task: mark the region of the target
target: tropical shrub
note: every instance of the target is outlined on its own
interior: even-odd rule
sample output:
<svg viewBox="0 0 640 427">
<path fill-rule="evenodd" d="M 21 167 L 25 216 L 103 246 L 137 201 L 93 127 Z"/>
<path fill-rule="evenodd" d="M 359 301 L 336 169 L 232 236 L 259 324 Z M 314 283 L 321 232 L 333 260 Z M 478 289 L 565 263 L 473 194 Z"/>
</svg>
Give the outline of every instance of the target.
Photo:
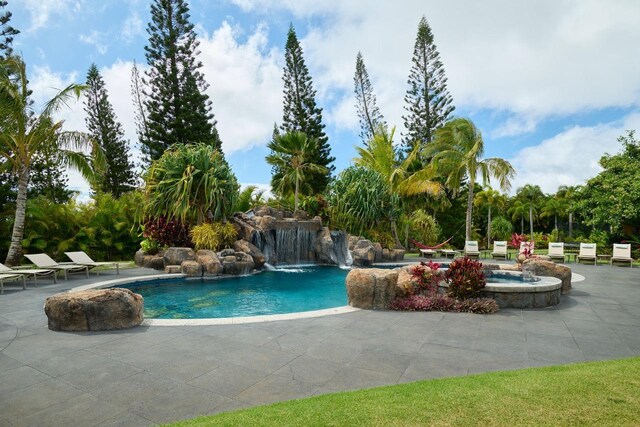
<svg viewBox="0 0 640 427">
<path fill-rule="evenodd" d="M 239 186 L 235 176 L 222 154 L 210 145 L 199 143 L 186 145 L 178 144 L 167 150 L 160 159 L 154 161 L 144 177 L 146 183 L 145 192 L 147 200 L 145 207 L 146 215 L 153 218 L 163 216 L 184 223 L 202 224 L 206 220 L 224 220 L 231 214 L 238 196 Z"/>
<path fill-rule="evenodd" d="M 412 279 L 417 289 L 421 294 L 434 295 L 438 293 L 438 285 L 444 278 L 443 273 L 439 271 L 441 265 L 430 260 L 428 263 L 422 262 L 418 265 L 412 268 L 410 271 Z"/>
<path fill-rule="evenodd" d="M 409 218 L 409 228 L 410 236 L 424 244 L 429 245 L 437 244 L 437 240 L 440 234 L 440 229 L 434 217 L 421 209 L 418 209 L 413 211 Z"/>
<path fill-rule="evenodd" d="M 544 233 L 534 232 L 532 236 L 531 240 L 535 242 L 536 248 L 540 249 L 544 249 L 548 248 L 549 237 L 545 234 Z"/>
<path fill-rule="evenodd" d="M 190 231 L 191 238 L 196 250 L 203 249 L 214 250 L 216 251 L 231 246 L 237 237 L 237 229 L 230 223 L 224 223 L 217 222 L 213 223 L 207 223 L 193 227 Z"/>
<path fill-rule="evenodd" d="M 391 303 L 390 308 L 394 310 L 405 311 L 431 311 L 454 312 L 465 312 L 479 314 L 494 314 L 500 309 L 495 300 L 488 298 L 478 298 L 463 300 L 461 301 L 446 295 L 434 295 L 430 296 L 422 295 L 411 295 L 404 298 L 398 298 Z"/>
<path fill-rule="evenodd" d="M 346 229 L 350 234 L 361 235 L 367 230 L 376 228 L 379 223 L 398 217 L 400 212 L 399 208 L 400 200 L 398 195 L 390 192 L 387 184 L 379 173 L 369 168 L 352 166 L 344 169 L 330 185 L 327 192 L 327 199 L 329 203 L 332 227 Z"/>
<path fill-rule="evenodd" d="M 146 254 L 153 255 L 157 254 L 160 250 L 160 245 L 155 241 L 151 239 L 145 239 L 140 242 L 140 246 L 141 248 Z"/>
<path fill-rule="evenodd" d="M 497 240 L 508 240 L 510 235 L 513 231 L 513 226 L 511 222 L 507 219 L 501 216 L 496 216 L 491 222 L 491 238 Z"/>
<path fill-rule="evenodd" d="M 320 216 L 324 222 L 329 221 L 329 204 L 325 198 L 322 195 L 318 194 L 317 195 L 308 197 L 303 197 L 300 203 L 300 209 L 305 211 L 310 217 Z"/>
<path fill-rule="evenodd" d="M 385 230 L 382 230 L 380 226 L 376 229 L 365 230 L 362 236 L 373 242 L 380 243 L 383 248 L 391 249 L 395 247 L 395 240 L 390 232 Z"/>
<path fill-rule="evenodd" d="M 191 247 L 192 243 L 186 226 L 182 223 L 174 219 L 169 219 L 163 216 L 155 218 L 150 218 L 145 221 L 143 225 L 143 236 L 147 239 L 153 240 L 161 247 L 168 247 L 172 246 L 183 247 Z"/>
<path fill-rule="evenodd" d="M 459 300 L 473 298 L 477 298 L 486 284 L 486 278 L 482 270 L 482 264 L 478 261 L 465 257 L 454 260 L 450 263 L 449 267 L 444 276 L 449 286 L 447 292 L 448 295 Z"/>
</svg>

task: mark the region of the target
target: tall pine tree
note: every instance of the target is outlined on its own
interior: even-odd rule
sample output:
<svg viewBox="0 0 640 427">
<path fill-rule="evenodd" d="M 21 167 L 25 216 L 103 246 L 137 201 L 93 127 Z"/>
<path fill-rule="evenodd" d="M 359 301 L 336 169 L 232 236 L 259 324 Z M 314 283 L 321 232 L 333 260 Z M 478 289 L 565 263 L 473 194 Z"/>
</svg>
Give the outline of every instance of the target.
<svg viewBox="0 0 640 427">
<path fill-rule="evenodd" d="M 380 126 L 386 129 L 387 125 L 377 105 L 376 99 L 363 59 L 361 52 L 358 52 L 356 60 L 356 68 L 354 78 L 356 101 L 356 107 L 359 119 L 361 129 L 360 136 L 366 146 L 375 133 L 379 130 Z"/>
<path fill-rule="evenodd" d="M 154 0 L 151 6 L 151 21 L 148 25 L 149 41 L 145 49 L 147 62 L 150 68 L 146 73 L 145 105 L 147 113 L 147 130 L 142 141 L 142 150 L 148 162 L 158 159 L 166 149 L 177 143 L 189 144 L 199 142 L 210 144 L 219 149 L 221 145 L 209 98 L 205 93 L 208 86 L 201 71 L 202 63 L 196 60 L 198 43 L 194 30 L 194 25 L 189 22 L 189 8 L 185 0 Z"/>
<path fill-rule="evenodd" d="M 131 77 L 131 94 L 135 112 L 134 115 L 134 119 L 136 126 L 136 132 L 138 136 L 138 140 L 142 141 L 148 132 L 147 119 L 147 115 L 144 103 L 145 97 L 143 90 L 143 84 L 136 61 L 134 60 Z"/>
<path fill-rule="evenodd" d="M 432 142 L 434 138 L 435 130 L 443 126 L 450 117 L 455 108 L 452 104 L 452 98 L 447 89 L 447 80 L 442 62 L 434 42 L 434 37 L 425 17 L 423 16 L 419 23 L 412 61 L 413 62 L 408 81 L 409 88 L 405 97 L 405 109 L 408 114 L 403 117 L 405 127 L 407 131 L 403 138 L 403 147 L 408 153 L 416 143 L 425 144 Z"/>
<path fill-rule="evenodd" d="M 303 53 L 292 24 L 288 33 L 285 49 L 285 63 L 283 78 L 284 84 L 283 121 L 280 127 L 282 133 L 297 131 L 303 132 L 310 138 L 317 139 L 318 149 L 309 160 L 309 162 L 327 168 L 327 173 L 310 173 L 309 183 L 313 193 L 320 193 L 325 189 L 335 168 L 332 164 L 335 158 L 331 156 L 328 138 L 323 130 L 325 126 L 322 122 L 322 108 L 317 107 L 315 100 L 316 92 L 313 88 L 313 84 L 304 60 Z M 281 171 L 274 171 L 273 183 Z"/>
<path fill-rule="evenodd" d="M 119 197 L 124 193 L 133 189 L 135 184 L 133 165 L 129 160 L 128 144 L 124 137 L 124 132 L 121 125 L 117 120 L 112 106 L 109 100 L 104 81 L 96 65 L 92 64 L 87 73 L 87 89 L 85 101 L 86 123 L 89 133 L 100 145 L 105 153 L 108 168 L 96 183 L 94 190 L 111 193 L 115 197 Z"/>
</svg>

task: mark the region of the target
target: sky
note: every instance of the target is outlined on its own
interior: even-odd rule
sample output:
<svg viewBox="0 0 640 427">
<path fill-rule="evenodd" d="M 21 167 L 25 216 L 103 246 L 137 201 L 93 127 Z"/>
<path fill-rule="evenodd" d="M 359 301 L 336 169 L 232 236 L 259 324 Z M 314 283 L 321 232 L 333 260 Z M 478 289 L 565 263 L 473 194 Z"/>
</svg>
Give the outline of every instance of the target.
<svg viewBox="0 0 640 427">
<path fill-rule="evenodd" d="M 457 0 L 453 1 L 421 0 L 374 1 L 366 0 L 192 0 L 188 2 L 198 38 L 201 61 L 224 151 L 240 183 L 269 185 L 270 169 L 265 160 L 274 123 L 282 120 L 282 77 L 286 36 L 290 23 L 295 27 L 314 86 L 338 172 L 349 166 L 356 155 L 355 146 L 362 144 L 355 104 L 353 77 L 357 52 L 361 51 L 382 113 L 389 124 L 397 127 L 396 143 L 403 132 L 404 99 L 418 23 L 424 15 L 432 29 L 458 117 L 470 117 L 482 132 L 486 157 L 503 157 L 517 169 L 511 192 L 528 183 L 539 185 L 546 193 L 554 193 L 559 185 L 578 185 L 598 174 L 601 155 L 620 151 L 619 136 L 631 129 L 640 130 L 640 2 L 636 0 L 536 0 L 522 3 L 504 0 Z M 147 26 L 150 19 L 150 0 L 10 0 L 6 9 L 14 14 L 10 24 L 22 32 L 14 39 L 14 50 L 24 56 L 36 105 L 40 105 L 57 90 L 72 82 L 84 82 L 89 66 L 95 62 L 104 78 L 118 120 L 122 123 L 134 157 L 139 156 L 130 89 L 132 63 L 136 62 L 143 71 L 146 67 L 144 48 L 148 39 Z M 86 130 L 82 100 L 59 114 L 67 130 Z M 69 186 L 87 195 L 89 185 L 71 171 Z"/>
</svg>

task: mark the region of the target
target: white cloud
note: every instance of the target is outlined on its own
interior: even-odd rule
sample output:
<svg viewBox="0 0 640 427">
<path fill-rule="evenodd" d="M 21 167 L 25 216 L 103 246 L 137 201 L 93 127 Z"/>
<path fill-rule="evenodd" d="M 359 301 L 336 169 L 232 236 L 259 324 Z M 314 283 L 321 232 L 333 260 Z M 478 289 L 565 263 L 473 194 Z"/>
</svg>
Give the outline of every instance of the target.
<svg viewBox="0 0 640 427">
<path fill-rule="evenodd" d="M 598 163 L 601 156 L 606 153 L 614 154 L 620 151 L 622 145 L 616 140 L 619 136 L 624 134 L 626 130 L 640 128 L 640 111 L 629 115 L 620 121 L 602 124 L 591 127 L 583 127 L 575 126 L 543 141 L 538 145 L 525 148 L 519 151 L 510 161 L 517 171 L 512 188 L 512 192 L 526 184 L 532 184 L 539 185 L 545 193 L 554 193 L 560 185 L 579 185 L 584 184 L 586 180 L 598 174 L 602 170 Z"/>
<path fill-rule="evenodd" d="M 533 2 L 506 2 L 497 0 L 458 2 L 403 0 L 399 2 L 372 2 L 365 0 L 318 2 L 314 1 L 236 0 L 236 4 L 246 11 L 263 11 L 285 9 L 302 18 L 317 17 L 323 20 L 323 27 L 312 27 L 302 41 L 320 95 L 343 90 L 346 97 L 351 93 L 356 51 L 362 50 L 383 113 L 391 124 L 401 125 L 403 100 L 417 26 L 421 15 L 425 15 L 431 26 L 442 58 L 455 104 L 471 110 L 493 109 L 540 118 L 574 113 L 590 109 L 637 106 L 640 102 L 640 56 L 631 54 L 640 43 L 640 4 L 635 0 L 621 0 L 613 3 L 594 0 L 559 2 L 548 0 Z M 534 121 L 517 127 L 512 120 L 497 133 L 506 135 L 535 130 Z"/>
<path fill-rule="evenodd" d="M 82 34 L 79 36 L 79 40 L 86 44 L 90 45 L 95 47 L 98 52 L 103 55 L 107 52 L 108 48 L 106 41 L 108 34 L 106 33 L 93 30 L 88 34 Z"/>
<path fill-rule="evenodd" d="M 34 32 L 48 24 L 50 18 L 53 16 L 79 10 L 84 2 L 81 0 L 22 0 L 24 3 L 25 9 L 29 11 L 31 16 L 31 24 L 28 30 L 30 32 Z"/>
<path fill-rule="evenodd" d="M 199 58 L 202 62 L 206 81 L 211 85 L 208 91 L 213 103 L 213 111 L 218 122 L 217 126 L 223 143 L 223 150 L 227 153 L 248 149 L 254 146 L 266 144 L 270 138 L 273 130 L 273 123 L 282 119 L 282 87 L 281 78 L 282 70 L 279 60 L 281 53 L 276 49 L 267 49 L 267 27 L 259 26 L 254 33 L 249 35 L 245 43 L 239 43 L 236 32 L 226 20 L 220 28 L 200 39 L 200 54 Z"/>
<path fill-rule="evenodd" d="M 133 11 L 127 18 L 123 23 L 122 32 L 122 38 L 127 42 L 131 42 L 135 38 L 144 34 L 144 24 L 137 12 Z"/>
</svg>

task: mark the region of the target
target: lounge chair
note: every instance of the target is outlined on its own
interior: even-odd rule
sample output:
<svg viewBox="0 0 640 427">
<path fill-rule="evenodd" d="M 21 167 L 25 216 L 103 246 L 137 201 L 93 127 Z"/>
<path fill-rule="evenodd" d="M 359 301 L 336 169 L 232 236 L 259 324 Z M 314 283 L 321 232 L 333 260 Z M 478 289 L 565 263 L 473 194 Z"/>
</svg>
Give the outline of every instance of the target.
<svg viewBox="0 0 640 427">
<path fill-rule="evenodd" d="M 492 253 L 491 254 L 493 259 L 498 258 L 502 258 L 506 260 L 509 257 L 508 252 L 507 242 L 505 241 L 494 241 L 494 248 Z"/>
<path fill-rule="evenodd" d="M 589 260 L 587 261 L 593 260 L 594 265 L 598 264 L 597 263 L 596 244 L 592 243 L 580 243 L 580 248 L 579 253 L 576 258 L 578 262 L 585 260 Z"/>
<path fill-rule="evenodd" d="M 4 294 L 4 281 L 22 278 L 23 286 L 23 290 L 26 289 L 26 279 L 24 275 L 18 274 L 7 274 L 3 273 L 1 274 L 0 275 L 0 294 Z"/>
<path fill-rule="evenodd" d="M 564 249 L 564 243 L 562 242 L 551 242 L 549 243 L 548 254 L 549 258 L 554 261 L 557 260 L 561 260 L 561 262 L 564 262 L 565 258 Z"/>
<path fill-rule="evenodd" d="M 65 280 L 68 280 L 68 272 L 76 272 L 85 271 L 88 279 L 89 275 L 89 266 L 83 265 L 71 264 L 60 264 L 56 262 L 46 254 L 42 253 L 43 254 L 29 254 L 24 256 L 38 267 L 44 269 L 51 269 L 64 272 Z"/>
<path fill-rule="evenodd" d="M 428 249 L 420 249 L 420 252 L 423 257 L 431 257 L 431 258 L 435 257 L 438 253 L 439 252 L 438 250 Z"/>
<path fill-rule="evenodd" d="M 115 266 L 118 275 L 119 273 L 119 264 L 116 262 L 96 262 L 91 259 L 85 252 L 81 251 L 74 252 L 65 252 L 68 258 L 75 264 L 80 265 L 84 265 L 90 267 L 108 266 L 112 267 Z M 96 271 L 97 275 L 99 275 L 99 271 Z"/>
<path fill-rule="evenodd" d="M 478 258 L 480 257 L 480 253 L 477 241 L 465 241 L 464 255 L 470 258 Z"/>
<path fill-rule="evenodd" d="M 615 262 L 628 262 L 631 268 L 633 262 L 633 258 L 631 258 L 631 244 L 613 244 L 613 252 L 612 256 L 610 260 L 611 266 Z"/>
<path fill-rule="evenodd" d="M 57 283 L 56 272 L 52 269 L 13 269 L 4 265 L 0 263 L 0 274 L 21 274 L 27 276 L 33 276 L 34 284 L 37 284 L 37 276 L 43 276 L 52 275 L 55 284 Z"/>
</svg>

